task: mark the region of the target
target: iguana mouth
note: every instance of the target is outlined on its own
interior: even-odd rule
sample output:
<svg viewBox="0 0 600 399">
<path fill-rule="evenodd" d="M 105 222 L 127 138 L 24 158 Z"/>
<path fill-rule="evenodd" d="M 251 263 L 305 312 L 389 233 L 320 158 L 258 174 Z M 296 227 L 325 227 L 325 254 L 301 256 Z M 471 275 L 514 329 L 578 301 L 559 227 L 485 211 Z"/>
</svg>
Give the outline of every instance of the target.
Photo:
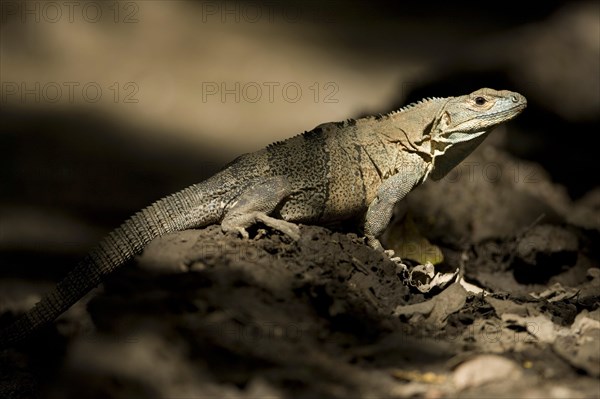
<svg viewBox="0 0 600 399">
<path fill-rule="evenodd" d="M 467 137 L 476 137 L 484 130 L 490 129 L 494 126 L 511 120 L 518 116 L 526 107 L 527 103 L 523 100 L 522 102 L 510 108 L 492 113 L 486 113 L 475 116 L 470 120 L 464 122 L 445 132 L 441 132 L 441 137 L 448 138 L 452 136 L 458 137 L 457 134 L 461 134 Z M 469 122 L 475 120 L 484 120 L 495 121 L 495 123 L 490 123 L 483 127 L 478 127 L 471 129 L 466 129 L 462 132 L 461 127 L 468 124 Z"/>
<path fill-rule="evenodd" d="M 511 108 L 500 111 L 493 113 L 479 115 L 474 118 L 479 119 L 490 119 L 497 116 L 502 116 L 510 114 L 514 114 L 509 118 L 511 119 L 515 117 L 520 114 L 520 112 L 526 108 L 527 104 L 525 103 L 520 103 Z M 504 119 L 503 122 L 505 121 Z"/>
</svg>

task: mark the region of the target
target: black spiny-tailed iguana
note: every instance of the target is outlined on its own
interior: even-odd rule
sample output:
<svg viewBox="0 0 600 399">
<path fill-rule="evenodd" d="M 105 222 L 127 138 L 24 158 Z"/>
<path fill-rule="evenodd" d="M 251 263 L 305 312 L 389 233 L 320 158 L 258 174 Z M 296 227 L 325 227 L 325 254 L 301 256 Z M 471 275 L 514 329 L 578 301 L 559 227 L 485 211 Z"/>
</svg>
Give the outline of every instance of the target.
<svg viewBox="0 0 600 399">
<path fill-rule="evenodd" d="M 247 227 L 260 222 L 295 239 L 299 238 L 299 227 L 294 223 L 321 224 L 364 216 L 364 234 L 370 247 L 383 250 L 378 238 L 390 221 L 394 205 L 428 177 L 440 179 L 477 147 L 494 127 L 515 117 L 526 107 L 526 99 L 518 93 L 481 88 L 466 96 L 426 99 L 385 115 L 323 124 L 308 132 L 271 145 L 260 151 L 241 156 L 213 177 L 159 200 L 131 217 L 102 241 L 47 295 L 28 312 L 0 333 L 0 345 L 7 346 L 25 337 L 40 326 L 53 320 L 100 283 L 102 278 L 136 255 L 153 239 L 167 233 L 219 223 L 225 232 L 234 231 L 248 238 Z"/>
</svg>

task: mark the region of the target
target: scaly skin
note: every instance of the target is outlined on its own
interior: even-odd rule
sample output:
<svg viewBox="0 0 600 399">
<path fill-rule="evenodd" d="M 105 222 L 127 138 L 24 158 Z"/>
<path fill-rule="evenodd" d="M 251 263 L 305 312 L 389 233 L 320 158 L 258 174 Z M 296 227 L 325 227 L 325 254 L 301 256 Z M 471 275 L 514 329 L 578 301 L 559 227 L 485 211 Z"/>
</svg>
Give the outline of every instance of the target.
<svg viewBox="0 0 600 399">
<path fill-rule="evenodd" d="M 257 152 L 243 155 L 213 177 L 162 199 L 134 215 L 111 233 L 87 256 L 46 296 L 32 309 L 0 333 L 0 343 L 4 348 L 22 339 L 41 326 L 53 320 L 100 283 L 102 278 L 135 256 L 153 239 L 168 233 L 220 223 L 224 232 L 235 231 L 248 238 L 247 227 L 259 222 L 297 239 L 300 233 L 296 223 L 325 224 L 363 216 L 366 242 L 375 249 L 383 249 L 378 239 L 390 221 L 395 204 L 429 176 L 439 180 L 479 145 L 494 127 L 516 117 L 526 106 L 526 98 L 515 92 L 481 89 L 466 96 L 427 99 L 382 116 L 322 124 L 311 131 L 271 145 Z"/>
</svg>

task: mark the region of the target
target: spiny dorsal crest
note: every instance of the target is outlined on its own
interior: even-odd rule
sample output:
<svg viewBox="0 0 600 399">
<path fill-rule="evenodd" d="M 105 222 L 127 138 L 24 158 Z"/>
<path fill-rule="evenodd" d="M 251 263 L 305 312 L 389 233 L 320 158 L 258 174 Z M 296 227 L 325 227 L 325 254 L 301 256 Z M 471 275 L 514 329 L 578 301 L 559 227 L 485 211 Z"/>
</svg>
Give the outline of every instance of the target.
<svg viewBox="0 0 600 399">
<path fill-rule="evenodd" d="M 427 97 L 418 101 L 411 103 L 400 108 L 385 115 L 387 116 L 394 115 L 413 108 L 419 105 L 420 105 L 433 101 L 437 101 L 445 99 L 444 97 Z"/>
<path fill-rule="evenodd" d="M 433 101 L 437 101 L 447 99 L 443 97 L 427 97 L 402 107 L 397 110 L 384 114 L 380 113 L 374 116 L 366 117 L 366 119 L 371 119 L 380 120 L 413 108 L 420 105 Z M 266 149 L 271 149 L 299 136 L 308 137 L 321 134 L 322 132 L 322 125 L 326 124 L 322 124 L 309 131 L 306 131 L 284 140 L 274 142 L 268 145 Z M 343 128 L 349 126 L 356 126 L 356 119 L 349 118 L 349 119 L 339 122 L 332 122 L 339 128 Z"/>
<path fill-rule="evenodd" d="M 286 139 L 277 141 L 267 145 L 266 149 L 270 149 L 271 150 L 288 142 L 299 137 L 302 137 L 309 138 L 312 136 L 321 134 L 322 130 L 322 128 L 320 125 L 309 131 L 305 131 L 302 133 L 300 133 Z"/>
</svg>

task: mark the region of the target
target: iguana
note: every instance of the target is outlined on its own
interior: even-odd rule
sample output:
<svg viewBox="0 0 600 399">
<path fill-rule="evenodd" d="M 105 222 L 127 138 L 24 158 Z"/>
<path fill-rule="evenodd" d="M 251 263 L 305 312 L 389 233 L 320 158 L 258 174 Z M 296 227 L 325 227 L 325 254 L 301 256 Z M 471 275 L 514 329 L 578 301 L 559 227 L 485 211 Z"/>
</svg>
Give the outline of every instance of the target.
<svg viewBox="0 0 600 399">
<path fill-rule="evenodd" d="M 135 214 L 107 236 L 47 295 L 30 310 L 0 333 L 0 345 L 6 347 L 22 339 L 41 326 L 55 319 L 101 282 L 102 278 L 135 256 L 153 239 L 168 233 L 220 223 L 224 232 L 236 232 L 247 238 L 247 228 L 259 222 L 298 240 L 300 233 L 296 223 L 323 224 L 359 217 L 364 221 L 364 233 L 367 244 L 376 249 L 384 250 L 378 238 L 390 221 L 395 204 L 430 176 L 435 180 L 440 179 L 477 147 L 494 127 L 515 117 L 526 107 L 526 99 L 518 93 L 485 88 L 463 96 L 425 99 L 388 114 L 321 124 L 310 131 L 270 145 L 256 152 L 242 155 L 212 177 L 161 199 Z"/>
</svg>

